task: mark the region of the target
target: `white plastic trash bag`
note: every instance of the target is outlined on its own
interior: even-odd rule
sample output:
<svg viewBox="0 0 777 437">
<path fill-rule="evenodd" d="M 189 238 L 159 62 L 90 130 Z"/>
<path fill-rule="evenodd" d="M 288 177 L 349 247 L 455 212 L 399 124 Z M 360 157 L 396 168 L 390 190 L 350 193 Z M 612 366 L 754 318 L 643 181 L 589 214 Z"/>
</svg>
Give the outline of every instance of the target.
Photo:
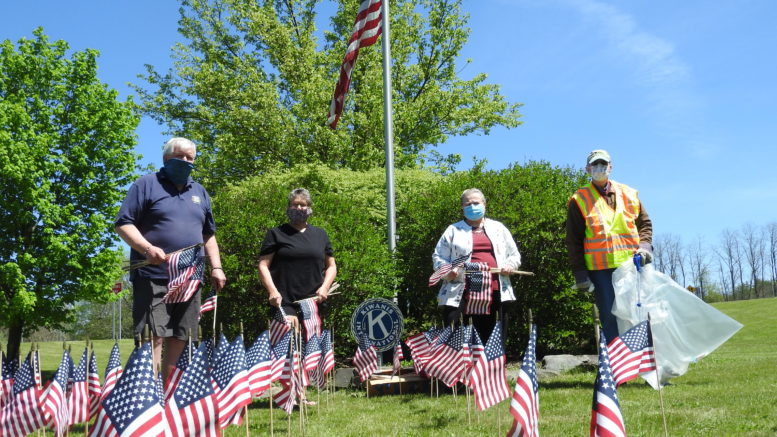
<svg viewBox="0 0 777 437">
<path fill-rule="evenodd" d="M 615 302 L 612 309 L 613 314 L 617 317 L 619 332 L 622 333 L 650 316 L 658 371 L 662 386 L 671 379 L 686 373 L 689 363 L 696 361 L 709 354 L 735 334 L 743 325 L 709 305 L 679 285 L 668 276 L 655 270 L 652 265 L 647 265 L 639 272 L 631 261 L 617 268 L 612 276 L 615 293 Z M 658 388 L 656 372 L 650 372 L 642 375 L 654 388 Z"/>
</svg>

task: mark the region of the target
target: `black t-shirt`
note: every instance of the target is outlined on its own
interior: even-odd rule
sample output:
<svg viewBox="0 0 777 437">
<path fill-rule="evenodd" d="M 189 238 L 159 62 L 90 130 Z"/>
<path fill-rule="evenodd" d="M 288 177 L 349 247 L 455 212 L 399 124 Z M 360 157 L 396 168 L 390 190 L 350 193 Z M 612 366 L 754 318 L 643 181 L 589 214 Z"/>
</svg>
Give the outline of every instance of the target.
<svg viewBox="0 0 777 437">
<path fill-rule="evenodd" d="M 283 225 L 269 229 L 261 246 L 260 255 L 274 254 L 269 269 L 274 283 L 282 297 L 282 305 L 288 314 L 295 314 L 291 311 L 296 307 L 292 302 L 313 296 L 323 282 L 323 273 L 327 256 L 333 256 L 333 252 L 329 238 L 326 232 L 321 228 L 310 225 L 302 233 L 287 223 Z"/>
</svg>

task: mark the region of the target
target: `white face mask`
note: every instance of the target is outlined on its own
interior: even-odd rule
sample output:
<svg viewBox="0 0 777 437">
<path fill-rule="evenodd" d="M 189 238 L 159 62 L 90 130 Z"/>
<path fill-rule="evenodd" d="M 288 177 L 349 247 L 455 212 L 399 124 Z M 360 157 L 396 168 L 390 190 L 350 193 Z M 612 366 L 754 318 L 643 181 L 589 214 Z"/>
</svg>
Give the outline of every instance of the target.
<svg viewBox="0 0 777 437">
<path fill-rule="evenodd" d="M 608 164 L 597 164 L 591 166 L 590 172 L 591 176 L 594 181 L 603 181 L 607 179 L 610 173 Z"/>
</svg>

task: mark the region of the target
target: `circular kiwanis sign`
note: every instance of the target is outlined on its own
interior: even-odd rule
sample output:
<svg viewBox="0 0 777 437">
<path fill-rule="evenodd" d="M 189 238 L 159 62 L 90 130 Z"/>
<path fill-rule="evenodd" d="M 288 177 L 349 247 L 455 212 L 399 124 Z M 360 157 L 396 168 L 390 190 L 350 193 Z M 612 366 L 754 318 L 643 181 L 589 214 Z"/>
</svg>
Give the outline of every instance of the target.
<svg viewBox="0 0 777 437">
<path fill-rule="evenodd" d="M 357 339 L 363 333 L 365 333 L 378 351 L 385 351 L 390 349 L 396 345 L 399 340 L 403 330 L 403 319 L 402 314 L 396 304 L 386 299 L 378 298 L 373 298 L 365 301 L 357 307 L 352 316 L 351 324 L 352 332 Z"/>
</svg>

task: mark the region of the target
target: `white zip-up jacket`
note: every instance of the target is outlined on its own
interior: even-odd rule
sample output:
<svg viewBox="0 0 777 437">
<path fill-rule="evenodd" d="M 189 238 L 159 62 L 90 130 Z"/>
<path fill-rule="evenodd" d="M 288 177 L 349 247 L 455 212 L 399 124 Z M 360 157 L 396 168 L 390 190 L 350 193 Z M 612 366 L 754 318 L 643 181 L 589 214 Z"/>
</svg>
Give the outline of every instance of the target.
<svg viewBox="0 0 777 437">
<path fill-rule="evenodd" d="M 471 253 L 473 248 L 472 227 L 463 220 L 448 226 L 439 240 L 432 257 L 434 270 L 460 257 Z M 515 271 L 521 266 L 521 257 L 511 233 L 503 224 L 495 220 L 485 218 L 483 222 L 484 229 L 493 246 L 495 258 L 499 267 L 510 267 Z M 456 278 L 450 281 L 443 279 L 441 288 L 438 294 L 438 305 L 444 305 L 458 307 L 463 296 L 465 284 L 465 275 L 461 272 Z M 509 276 L 498 274 L 500 282 L 501 302 L 514 301 L 515 297 Z"/>
</svg>

